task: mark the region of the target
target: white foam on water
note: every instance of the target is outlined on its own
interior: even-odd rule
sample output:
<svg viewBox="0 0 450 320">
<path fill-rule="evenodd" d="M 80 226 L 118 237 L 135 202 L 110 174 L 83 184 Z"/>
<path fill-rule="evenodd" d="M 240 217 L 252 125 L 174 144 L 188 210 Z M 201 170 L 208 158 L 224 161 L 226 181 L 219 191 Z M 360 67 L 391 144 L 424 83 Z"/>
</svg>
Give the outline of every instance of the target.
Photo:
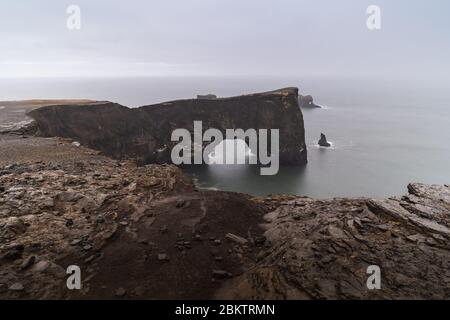
<svg viewBox="0 0 450 320">
<path fill-rule="evenodd" d="M 216 187 L 208 187 L 204 186 L 207 184 L 201 182 L 196 174 L 192 175 L 192 177 L 195 187 L 201 190 L 207 190 L 216 191 L 220 191 L 220 189 Z"/>
<path fill-rule="evenodd" d="M 335 143 L 331 141 L 326 141 L 332 146 L 328 147 L 323 147 L 319 145 L 317 145 L 319 144 L 315 141 L 307 145 L 307 147 L 311 148 L 324 149 L 328 149 L 333 150 L 337 149 L 337 147 Z"/>
<path fill-rule="evenodd" d="M 330 143 L 330 147 L 327 147 L 321 146 L 317 144 L 316 145 L 317 148 L 320 149 L 334 150 L 338 148 L 337 147 L 333 142 L 329 141 L 327 142 Z"/>
<path fill-rule="evenodd" d="M 332 141 L 327 141 L 332 145 L 329 147 L 325 147 L 319 146 L 317 140 L 313 141 L 312 141 L 308 144 L 307 145 L 308 148 L 325 149 L 335 150 L 342 149 L 347 149 L 352 148 L 356 146 L 355 142 L 352 141 L 342 142 L 337 143 Z"/>
<path fill-rule="evenodd" d="M 216 187 L 201 187 L 200 185 L 199 189 L 203 190 L 216 191 L 220 191 L 220 189 Z"/>
</svg>

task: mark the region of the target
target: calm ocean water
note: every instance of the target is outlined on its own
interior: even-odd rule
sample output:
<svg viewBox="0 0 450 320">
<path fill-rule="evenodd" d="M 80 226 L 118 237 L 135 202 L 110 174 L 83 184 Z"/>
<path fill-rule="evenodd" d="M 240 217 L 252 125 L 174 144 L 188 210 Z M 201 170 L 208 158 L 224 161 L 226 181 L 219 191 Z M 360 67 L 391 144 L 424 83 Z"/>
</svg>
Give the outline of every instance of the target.
<svg viewBox="0 0 450 320">
<path fill-rule="evenodd" d="M 293 86 L 299 87 L 301 93 L 314 95 L 317 104 L 324 105 L 325 109 L 303 110 L 305 121 L 309 163 L 303 167 L 282 167 L 277 176 L 259 176 L 259 169 L 253 166 L 217 166 L 194 167 L 186 170 L 196 178 L 201 187 L 242 192 L 258 195 L 279 193 L 307 195 L 316 197 L 359 196 L 380 197 L 405 193 L 407 183 L 414 181 L 429 183 L 450 184 L 450 83 L 434 84 L 427 82 L 361 78 L 314 78 L 292 79 L 269 78 L 167 78 L 85 79 L 0 79 L 0 100 L 43 98 L 86 98 L 112 101 L 133 107 L 168 100 L 194 97 L 198 94 L 214 93 L 220 96 L 229 96 Z M 322 131 L 333 144 L 331 149 L 317 148 L 316 143 Z"/>
</svg>

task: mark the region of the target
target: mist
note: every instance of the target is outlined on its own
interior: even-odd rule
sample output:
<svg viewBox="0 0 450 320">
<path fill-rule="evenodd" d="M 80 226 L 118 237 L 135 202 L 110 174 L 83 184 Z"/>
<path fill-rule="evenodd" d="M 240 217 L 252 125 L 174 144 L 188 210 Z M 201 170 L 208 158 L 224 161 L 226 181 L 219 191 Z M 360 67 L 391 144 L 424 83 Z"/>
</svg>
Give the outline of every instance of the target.
<svg viewBox="0 0 450 320">
<path fill-rule="evenodd" d="M 450 22 L 447 18 L 450 6 L 446 0 L 426 1 L 345 1 L 317 0 L 313 1 L 285 0 L 280 1 L 258 0 L 239 1 L 235 0 L 141 1 L 59 1 L 44 0 L 39 2 L 2 0 L 0 6 L 0 78 L 40 77 L 136 77 L 169 76 L 345 76 L 400 77 L 411 79 L 446 79 L 449 69 L 450 44 L 448 40 Z M 381 30 L 369 30 L 366 25 L 367 7 L 374 3 L 381 8 Z M 67 29 L 67 20 L 69 15 L 66 11 L 69 5 L 77 5 L 81 11 L 81 28 L 77 30 Z"/>
</svg>

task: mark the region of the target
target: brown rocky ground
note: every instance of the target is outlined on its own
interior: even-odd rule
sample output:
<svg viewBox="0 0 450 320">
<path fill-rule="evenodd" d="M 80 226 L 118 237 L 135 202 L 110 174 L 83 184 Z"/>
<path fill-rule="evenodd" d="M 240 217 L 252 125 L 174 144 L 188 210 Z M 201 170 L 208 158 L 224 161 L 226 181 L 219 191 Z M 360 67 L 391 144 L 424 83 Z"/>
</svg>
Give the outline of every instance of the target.
<svg viewBox="0 0 450 320">
<path fill-rule="evenodd" d="M 217 295 L 225 298 L 292 299 L 448 299 L 450 295 L 450 186 L 431 186 L 420 184 L 410 184 L 408 194 L 401 198 L 384 200 L 364 199 L 341 199 L 319 200 L 297 197 L 284 199 L 268 198 L 260 200 L 271 208 L 266 216 L 265 236 L 272 247 L 263 253 L 259 262 L 250 270 L 232 280 Z M 381 290 L 368 290 L 366 284 L 368 277 L 366 272 L 369 265 L 378 265 L 381 269 Z"/>
<path fill-rule="evenodd" d="M 153 165 L 138 167 L 132 162 L 120 162 L 103 157 L 89 149 L 75 146 L 62 139 L 4 137 L 0 142 L 0 150 L 7 150 L 17 143 L 14 154 L 1 153 L 0 163 L 11 161 L 13 165 L 3 165 L 0 169 L 0 297 L 5 298 L 195 298 L 210 298 L 226 279 L 241 273 L 255 260 L 257 245 L 250 239 L 258 239 L 263 233 L 259 226 L 263 212 L 260 204 L 249 201 L 247 196 L 231 193 L 198 191 L 179 169 L 173 166 Z M 70 264 L 82 267 L 83 288 L 80 292 L 66 290 L 66 269 Z M 225 239 L 228 233 L 248 238 L 248 243 L 242 244 Z M 26 150 L 43 150 L 38 157 L 32 152 L 27 155 Z"/>
<path fill-rule="evenodd" d="M 90 149 L 73 145 L 70 141 L 54 138 L 24 137 L 20 135 L 0 135 L 0 299 L 56 299 L 60 298 L 175 299 L 241 298 L 250 299 L 398 299 L 402 298 L 437 299 L 450 297 L 450 187 L 410 184 L 408 195 L 397 199 L 340 199 L 318 200 L 302 197 L 277 196 L 256 198 L 234 193 L 201 191 L 176 167 L 167 165 L 136 166 L 132 161 L 118 161 L 107 158 Z M 82 291 L 71 291 L 66 288 L 66 267 L 74 264 L 80 266 L 82 273 Z M 382 290 L 368 290 L 366 268 L 370 265 L 379 265 L 382 273 Z"/>
</svg>

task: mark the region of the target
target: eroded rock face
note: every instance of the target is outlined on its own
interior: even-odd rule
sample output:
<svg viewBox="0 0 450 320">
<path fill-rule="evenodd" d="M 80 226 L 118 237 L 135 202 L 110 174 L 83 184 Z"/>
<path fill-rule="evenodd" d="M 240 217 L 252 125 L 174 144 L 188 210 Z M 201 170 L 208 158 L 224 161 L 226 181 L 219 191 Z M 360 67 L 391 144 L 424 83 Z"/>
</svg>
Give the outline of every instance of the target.
<svg viewBox="0 0 450 320">
<path fill-rule="evenodd" d="M 450 293 L 450 234 L 449 230 L 450 210 L 449 186 L 415 184 L 408 185 L 409 194 L 402 197 L 382 200 L 366 199 L 340 199 L 320 200 L 298 197 L 265 198 L 261 200 L 269 206 L 270 211 L 266 216 L 266 237 L 271 246 L 269 250 L 261 251 L 261 258 L 255 267 L 232 281 L 217 294 L 221 298 L 230 298 L 329 299 L 447 299 Z M 367 286 L 367 267 L 377 265 L 381 271 L 381 290 L 370 290 Z"/>
<path fill-rule="evenodd" d="M 132 109 L 110 102 L 101 102 L 79 105 L 70 105 L 49 106 L 30 111 L 28 115 L 36 120 L 40 134 L 44 136 L 57 136 L 71 138 L 83 144 L 101 151 L 115 158 L 133 158 L 144 164 L 153 163 L 171 163 L 170 155 L 172 148 L 177 142 L 171 142 L 171 135 L 174 129 L 183 128 L 193 132 L 194 121 L 203 121 L 203 130 L 210 128 L 217 128 L 225 135 L 225 129 L 280 129 L 280 164 L 303 164 L 307 162 L 303 117 L 298 102 L 298 88 L 288 88 L 271 92 L 209 100 L 195 99 L 174 101 Z"/>
</svg>

